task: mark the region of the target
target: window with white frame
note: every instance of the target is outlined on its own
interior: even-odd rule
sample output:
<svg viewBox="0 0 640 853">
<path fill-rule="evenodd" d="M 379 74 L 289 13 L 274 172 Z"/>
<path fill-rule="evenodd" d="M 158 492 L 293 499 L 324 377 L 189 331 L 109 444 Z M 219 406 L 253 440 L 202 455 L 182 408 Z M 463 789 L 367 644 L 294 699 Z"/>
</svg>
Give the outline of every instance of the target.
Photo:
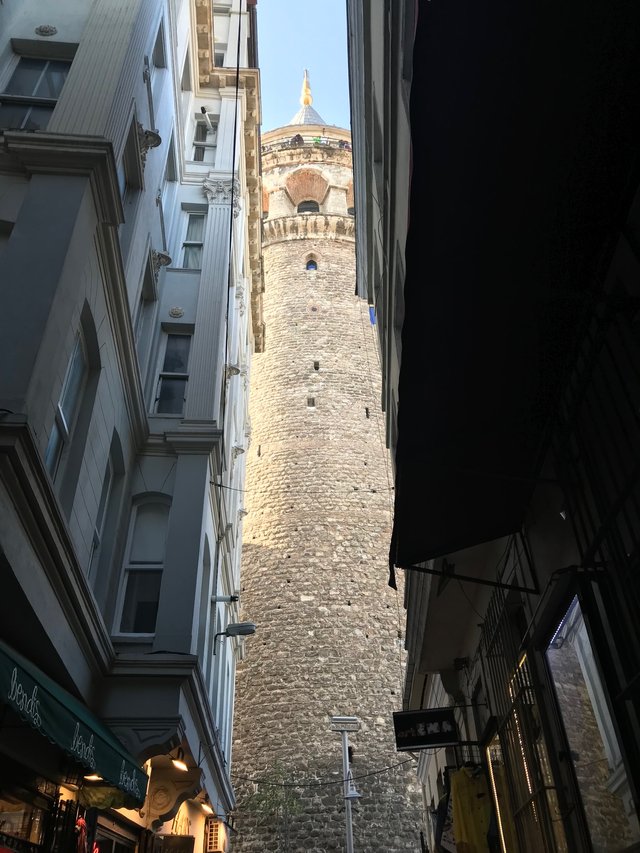
<svg viewBox="0 0 640 853">
<path fill-rule="evenodd" d="M 99 502 L 95 520 L 88 566 L 88 577 L 91 578 L 95 571 L 106 519 L 106 512 L 109 502 L 113 480 L 113 464 L 109 455 L 106 463 Z"/>
<path fill-rule="evenodd" d="M 169 513 L 170 508 L 168 500 L 157 497 L 137 502 L 133 508 L 129 534 L 126 547 L 119 629 L 119 633 L 136 634 L 151 634 L 155 631 L 162 576 L 164 566 Z"/>
<path fill-rule="evenodd" d="M 160 371 L 159 374 L 155 404 L 155 412 L 162 414 L 173 414 L 182 415 L 184 408 L 188 378 L 188 364 L 192 337 L 191 334 L 180 334 L 168 333 L 165 338 Z"/>
<path fill-rule="evenodd" d="M 217 117 L 209 114 L 196 116 L 193 141 L 193 160 L 196 162 L 201 162 L 209 164 L 214 164 L 217 141 Z"/>
<path fill-rule="evenodd" d="M 185 238 L 182 245 L 182 268 L 189 269 L 201 269 L 202 265 L 203 248 L 206 214 L 202 213 L 189 213 L 187 216 L 187 224 Z"/>
<path fill-rule="evenodd" d="M 5 89 L 0 95 L 0 129 L 13 130 L 42 130 L 46 128 L 64 84 L 71 64 L 71 61 L 26 57 L 21 57 Z"/>
<path fill-rule="evenodd" d="M 72 355 L 66 373 L 56 411 L 54 421 L 45 453 L 45 464 L 52 478 L 55 478 L 64 447 L 69 442 L 78 412 L 88 373 L 88 366 L 84 342 L 80 332 L 76 338 Z"/>
</svg>

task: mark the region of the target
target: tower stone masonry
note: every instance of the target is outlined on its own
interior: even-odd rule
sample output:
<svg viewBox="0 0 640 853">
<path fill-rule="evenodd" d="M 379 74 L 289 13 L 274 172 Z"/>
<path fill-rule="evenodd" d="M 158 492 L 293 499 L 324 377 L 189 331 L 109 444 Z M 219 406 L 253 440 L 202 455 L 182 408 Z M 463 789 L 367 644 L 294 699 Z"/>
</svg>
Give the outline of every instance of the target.
<svg viewBox="0 0 640 853">
<path fill-rule="evenodd" d="M 352 777 L 361 797 L 353 809 L 354 850 L 358 853 L 402 853 L 419 850 L 419 798 L 414 761 L 395 750 L 391 712 L 402 708 L 401 594 L 387 587 L 387 560 L 391 515 L 391 475 L 380 408 L 379 354 L 367 304 L 355 295 L 355 257 L 352 162 L 349 131 L 325 125 L 313 108 L 306 76 L 301 109 L 288 126 L 264 134 L 262 155 L 265 213 L 263 233 L 265 350 L 253 358 L 250 403 L 252 438 L 247 460 L 241 606 L 244 617 L 259 624 L 237 673 L 233 773 L 239 798 L 233 852 L 332 853 L 346 849 L 340 735 L 330 730 L 331 715 L 356 715 L 361 729 L 349 738 L 353 748 Z"/>
</svg>

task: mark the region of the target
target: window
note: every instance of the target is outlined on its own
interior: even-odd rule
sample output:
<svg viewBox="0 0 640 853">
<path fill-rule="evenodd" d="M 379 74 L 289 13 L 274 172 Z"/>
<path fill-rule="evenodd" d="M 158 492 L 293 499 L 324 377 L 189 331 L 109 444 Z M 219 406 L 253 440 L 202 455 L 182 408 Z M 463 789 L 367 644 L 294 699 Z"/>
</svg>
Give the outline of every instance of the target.
<svg viewBox="0 0 640 853">
<path fill-rule="evenodd" d="M 166 68 L 167 65 L 164 36 L 164 24 L 161 23 L 157 34 L 152 53 L 152 59 L 153 63 L 156 68 Z"/>
<path fill-rule="evenodd" d="M 188 48 L 183 65 L 183 69 L 181 77 L 181 91 L 185 92 L 187 91 L 191 91 L 192 87 L 191 81 L 191 77 L 190 54 Z"/>
<path fill-rule="evenodd" d="M 106 516 L 113 479 L 113 466 L 110 456 L 106 464 L 99 502 L 95 521 L 88 566 L 88 575 L 90 579 L 95 569 L 96 564 L 103 533 Z"/>
<path fill-rule="evenodd" d="M 117 430 L 113 429 L 108 456 L 105 462 L 102 484 L 100 488 L 99 501 L 95 510 L 94 529 L 86 566 L 86 573 L 96 601 L 105 620 L 112 624 L 114 617 L 115 595 L 118 591 L 113 589 L 113 557 L 118 537 L 117 532 L 120 528 L 120 521 L 125 478 L 125 465 L 121 442 Z"/>
<path fill-rule="evenodd" d="M 214 55 L 214 65 L 216 68 L 220 68 L 224 67 L 225 61 L 225 56 L 227 48 L 226 45 L 219 44 L 215 46 Z"/>
<path fill-rule="evenodd" d="M 314 271 L 318 269 L 316 260 L 311 259 L 307 261 L 306 266 L 306 270 L 310 271 Z"/>
<path fill-rule="evenodd" d="M 69 441 L 78 412 L 80 402 L 88 371 L 86 354 L 82 336 L 78 334 L 63 384 L 61 394 L 57 404 L 55 418 L 45 453 L 45 464 L 52 478 L 55 478 L 65 444 Z"/>
<path fill-rule="evenodd" d="M 347 210 L 348 215 L 355 217 L 355 207 L 348 207 Z"/>
<path fill-rule="evenodd" d="M 298 204 L 297 211 L 299 213 L 316 213 L 320 210 L 318 202 L 311 200 L 306 200 Z"/>
<path fill-rule="evenodd" d="M 135 633 L 150 634 L 155 632 L 157 614 L 165 555 L 169 510 L 168 502 L 157 499 L 138 503 L 133 509 L 130 532 L 125 555 L 123 597 L 119 631 L 123 633 Z"/>
<path fill-rule="evenodd" d="M 217 139 L 217 122 L 215 116 L 207 115 L 206 119 L 197 118 L 194 131 L 193 150 L 193 160 L 197 162 L 201 162 L 212 164 L 215 162 L 215 155 Z"/>
<path fill-rule="evenodd" d="M 188 378 L 188 363 L 191 340 L 191 334 L 167 334 L 166 343 L 161 370 L 159 378 L 155 409 L 158 414 L 183 414 Z"/>
<path fill-rule="evenodd" d="M 188 215 L 187 227 L 185 239 L 183 243 L 183 252 L 182 267 L 186 269 L 201 269 L 202 261 L 204 233 L 205 220 L 206 214 L 196 214 L 192 213 Z"/>
<path fill-rule="evenodd" d="M 15 70 L 5 90 L 0 96 L 0 128 L 14 130 L 42 130 L 46 128 L 63 86 L 71 63 L 67 61 L 21 57 Z"/>
</svg>

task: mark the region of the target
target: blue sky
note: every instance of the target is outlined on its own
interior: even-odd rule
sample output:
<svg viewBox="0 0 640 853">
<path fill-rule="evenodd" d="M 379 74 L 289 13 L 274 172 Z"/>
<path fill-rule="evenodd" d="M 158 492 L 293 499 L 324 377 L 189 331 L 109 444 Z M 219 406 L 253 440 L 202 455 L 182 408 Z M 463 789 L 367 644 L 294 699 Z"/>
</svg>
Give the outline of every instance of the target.
<svg viewBox="0 0 640 853">
<path fill-rule="evenodd" d="M 266 131 L 287 124 L 299 108 L 299 101 L 304 69 L 309 71 L 314 107 L 328 125 L 350 127 L 346 32 L 346 0 L 258 0 L 258 51 L 262 85 L 262 130 Z"/>
</svg>

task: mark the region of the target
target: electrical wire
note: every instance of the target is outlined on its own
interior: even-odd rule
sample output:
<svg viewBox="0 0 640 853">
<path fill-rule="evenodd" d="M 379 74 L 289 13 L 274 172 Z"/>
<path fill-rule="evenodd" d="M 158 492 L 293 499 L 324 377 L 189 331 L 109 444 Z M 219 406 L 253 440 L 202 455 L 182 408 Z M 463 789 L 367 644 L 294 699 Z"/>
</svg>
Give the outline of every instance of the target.
<svg viewBox="0 0 640 853">
<path fill-rule="evenodd" d="M 271 782 L 265 779 L 258 779 L 240 776 L 232 773 L 229 775 L 234 779 L 260 785 L 264 785 L 272 787 L 289 788 L 307 788 L 322 787 L 334 785 L 344 785 L 346 781 L 352 781 L 378 775 L 385 773 L 409 763 L 415 759 L 410 758 L 396 764 L 388 766 L 384 768 L 364 774 L 356 775 L 350 775 L 349 780 L 342 778 L 329 781 L 297 782 Z"/>
</svg>

